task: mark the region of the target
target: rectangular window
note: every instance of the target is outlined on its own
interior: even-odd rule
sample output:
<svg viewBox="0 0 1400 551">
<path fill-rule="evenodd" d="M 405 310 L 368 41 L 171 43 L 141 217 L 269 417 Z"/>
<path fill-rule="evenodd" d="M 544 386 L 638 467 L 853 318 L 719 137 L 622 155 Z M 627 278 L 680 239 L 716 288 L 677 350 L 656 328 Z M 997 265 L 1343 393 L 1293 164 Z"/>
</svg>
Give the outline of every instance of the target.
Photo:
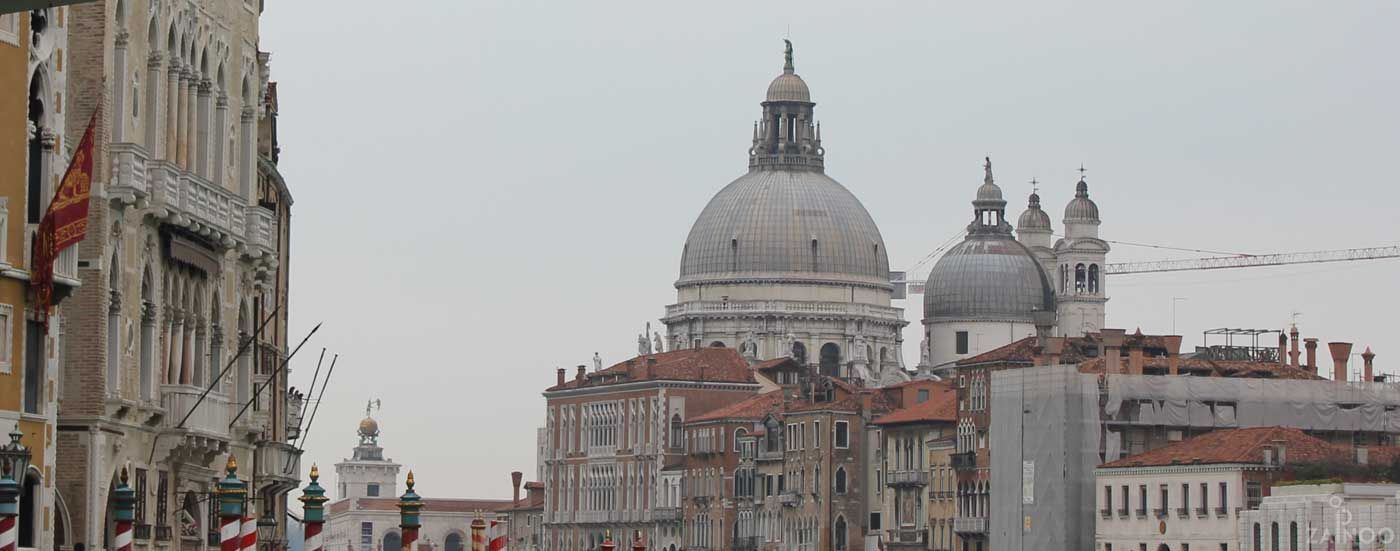
<svg viewBox="0 0 1400 551">
<path fill-rule="evenodd" d="M 796 450 L 796 446 L 797 432 L 795 424 L 787 424 L 787 444 L 786 448 L 788 451 L 792 451 Z"/>
<path fill-rule="evenodd" d="M 835 421 L 834 428 L 835 426 L 834 446 L 838 449 L 845 449 L 849 448 L 848 421 Z"/>
<path fill-rule="evenodd" d="M 1129 504 L 1130 499 L 1129 494 L 1129 485 L 1121 485 L 1121 508 L 1120 515 L 1125 516 L 1128 514 Z"/>
<path fill-rule="evenodd" d="M 24 412 L 32 414 L 38 414 L 42 412 L 42 393 L 46 359 L 45 354 L 45 341 L 46 337 L 42 324 L 31 320 L 26 320 L 24 383 Z"/>
<path fill-rule="evenodd" d="M 0 340 L 0 373 L 12 373 L 12 356 L 13 306 L 8 304 L 0 304 Z"/>
<path fill-rule="evenodd" d="M 926 402 L 929 398 L 929 390 L 925 389 L 921 389 L 917 391 L 917 395 L 916 402 L 921 403 Z"/>
<path fill-rule="evenodd" d="M 18 19 L 19 15 L 15 13 L 0 15 L 0 42 L 5 42 L 15 46 L 20 46 L 18 34 Z"/>
<path fill-rule="evenodd" d="M 1219 501 L 1218 514 L 1225 514 L 1228 510 L 1228 487 L 1227 482 L 1219 482 Z"/>
<path fill-rule="evenodd" d="M 805 449 L 805 439 L 807 427 L 807 424 L 804 422 L 799 424 L 798 439 L 798 449 Z"/>
<path fill-rule="evenodd" d="M 1169 504 L 1168 484 L 1159 484 L 1159 505 L 1157 513 L 1159 517 L 1163 517 L 1167 515 Z"/>
<path fill-rule="evenodd" d="M 366 487 L 366 495 L 370 497 L 378 497 L 380 494 L 380 485 L 376 483 L 368 483 Z"/>
<path fill-rule="evenodd" d="M 372 522 L 361 522 L 361 544 L 363 549 L 371 549 L 373 544 L 373 526 Z"/>
<path fill-rule="evenodd" d="M 156 526 L 168 527 L 168 471 L 158 471 L 156 502 L 156 517 L 155 522 Z"/>
<path fill-rule="evenodd" d="M 813 421 L 813 436 L 812 440 L 814 449 L 820 448 L 821 434 L 821 421 Z"/>
<path fill-rule="evenodd" d="M 1189 484 L 1182 482 L 1181 486 L 1180 507 L 1183 515 L 1190 505 L 1189 492 Z"/>
<path fill-rule="evenodd" d="M 1260 482 L 1254 481 L 1250 481 L 1246 483 L 1246 509 L 1257 509 L 1262 500 L 1262 486 Z"/>
<path fill-rule="evenodd" d="M 874 531 L 882 529 L 881 518 L 881 512 L 870 512 L 870 530 Z"/>
<path fill-rule="evenodd" d="M 955 354 L 968 354 L 969 346 L 968 331 L 957 331 L 955 335 Z"/>
<path fill-rule="evenodd" d="M 135 468 L 134 488 L 136 495 L 134 518 L 135 523 L 139 525 L 143 525 L 147 524 L 147 472 L 145 469 Z"/>
<path fill-rule="evenodd" d="M 1208 483 L 1200 483 L 1199 502 L 1200 514 L 1204 515 L 1208 507 Z"/>
<path fill-rule="evenodd" d="M 1113 504 L 1113 499 L 1112 486 L 1107 484 L 1104 488 L 1104 504 L 1103 508 L 1105 512 L 1112 508 Z"/>
<path fill-rule="evenodd" d="M 1147 491 L 1147 485 L 1139 485 L 1139 499 L 1138 508 L 1136 514 L 1141 517 L 1145 517 L 1147 513 L 1148 496 Z"/>
</svg>

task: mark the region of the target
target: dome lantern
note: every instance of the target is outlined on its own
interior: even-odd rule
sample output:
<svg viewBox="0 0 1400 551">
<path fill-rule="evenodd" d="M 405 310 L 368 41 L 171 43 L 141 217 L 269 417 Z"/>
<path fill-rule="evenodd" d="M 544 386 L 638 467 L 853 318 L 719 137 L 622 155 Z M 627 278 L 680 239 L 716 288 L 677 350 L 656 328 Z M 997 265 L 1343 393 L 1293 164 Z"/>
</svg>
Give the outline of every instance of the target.
<svg viewBox="0 0 1400 551">
<path fill-rule="evenodd" d="M 769 84 L 763 105 L 763 118 L 757 123 L 749 153 L 751 169 L 774 167 L 798 168 L 819 171 L 823 169 L 824 150 L 821 145 L 820 127 L 815 121 L 813 113 L 815 104 L 811 101 L 809 88 L 805 82 L 794 70 L 792 42 L 785 39 L 785 61 L 783 71 Z"/>
</svg>

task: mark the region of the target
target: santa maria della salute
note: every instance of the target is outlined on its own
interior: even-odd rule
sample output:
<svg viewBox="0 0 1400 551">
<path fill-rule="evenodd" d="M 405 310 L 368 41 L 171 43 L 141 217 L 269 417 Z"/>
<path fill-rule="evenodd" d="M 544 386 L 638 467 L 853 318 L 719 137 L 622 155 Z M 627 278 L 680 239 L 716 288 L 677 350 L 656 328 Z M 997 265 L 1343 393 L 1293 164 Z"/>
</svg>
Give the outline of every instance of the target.
<svg viewBox="0 0 1400 551">
<path fill-rule="evenodd" d="M 682 247 L 676 302 L 666 307 L 664 318 L 670 349 L 730 346 L 752 361 L 788 357 L 823 374 L 877 387 L 907 381 L 912 373 L 946 373 L 957 360 L 1030 336 L 1080 336 L 1103 327 L 1105 299 L 1102 268 L 1110 246 L 1098 237 L 1098 207 L 1089 199 L 1087 183 L 1081 178 L 1063 219 L 1066 237 L 1052 244 L 1052 225 L 1034 192 L 1020 220 L 1016 238 L 1005 216 L 1007 203 L 992 176 L 991 160 L 987 158 L 983 183 L 977 188 L 966 240 L 944 253 L 926 282 L 921 353 L 916 365 L 906 365 L 901 350 L 906 319 L 903 310 L 893 306 L 888 252 L 876 222 L 854 194 L 826 173 L 825 152 L 811 91 L 795 69 L 792 44 L 788 42 L 782 72 L 769 84 L 750 146 L 748 172 L 721 189 L 701 211 Z"/>
</svg>

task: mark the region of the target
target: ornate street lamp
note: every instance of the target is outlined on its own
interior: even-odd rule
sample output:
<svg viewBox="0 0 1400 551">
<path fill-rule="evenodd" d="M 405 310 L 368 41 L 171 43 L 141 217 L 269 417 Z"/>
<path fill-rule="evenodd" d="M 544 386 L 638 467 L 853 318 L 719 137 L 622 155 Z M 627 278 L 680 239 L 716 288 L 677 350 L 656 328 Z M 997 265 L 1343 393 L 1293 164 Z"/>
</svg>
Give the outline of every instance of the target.
<svg viewBox="0 0 1400 551">
<path fill-rule="evenodd" d="M 0 471 L 22 486 L 31 458 L 31 451 L 20 442 L 23 435 L 16 422 L 15 428 L 9 434 L 10 442 L 0 447 Z"/>
</svg>

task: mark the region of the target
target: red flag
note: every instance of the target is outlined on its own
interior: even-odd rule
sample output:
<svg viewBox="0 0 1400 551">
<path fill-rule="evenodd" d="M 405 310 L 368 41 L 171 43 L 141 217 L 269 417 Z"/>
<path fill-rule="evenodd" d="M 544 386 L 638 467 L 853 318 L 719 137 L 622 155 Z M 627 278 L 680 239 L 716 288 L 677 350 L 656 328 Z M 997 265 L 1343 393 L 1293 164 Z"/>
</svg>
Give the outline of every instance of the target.
<svg viewBox="0 0 1400 551">
<path fill-rule="evenodd" d="M 53 284 L 53 265 L 60 251 L 81 241 L 86 235 L 93 168 L 94 133 L 97 116 L 96 111 L 91 119 L 55 194 L 37 229 L 32 249 L 30 270 L 31 284 L 34 294 L 34 311 L 37 319 L 47 326 L 47 318 L 52 304 Z"/>
</svg>

